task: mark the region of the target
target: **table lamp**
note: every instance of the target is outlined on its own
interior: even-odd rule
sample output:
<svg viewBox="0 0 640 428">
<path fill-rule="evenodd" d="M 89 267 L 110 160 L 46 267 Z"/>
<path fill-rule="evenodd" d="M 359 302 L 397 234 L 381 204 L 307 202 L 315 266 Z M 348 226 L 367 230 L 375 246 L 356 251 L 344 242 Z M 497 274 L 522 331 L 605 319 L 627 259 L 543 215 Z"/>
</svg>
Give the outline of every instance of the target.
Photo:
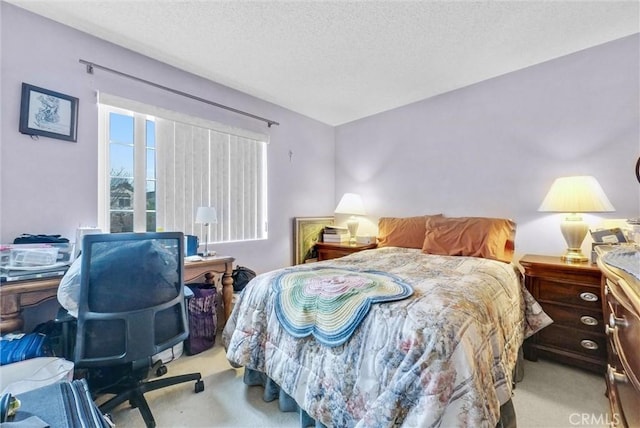
<svg viewBox="0 0 640 428">
<path fill-rule="evenodd" d="M 205 227 L 205 249 L 203 255 L 204 257 L 208 257 L 210 255 L 208 249 L 208 235 L 209 225 L 217 223 L 217 214 L 215 208 L 211 207 L 199 207 L 197 210 L 195 222 L 197 224 L 203 224 Z"/>
<path fill-rule="evenodd" d="M 561 230 L 568 247 L 566 253 L 562 256 L 562 260 L 568 263 L 580 263 L 585 262 L 589 259 L 581 252 L 581 245 L 588 231 L 588 225 L 582 219 L 581 213 L 598 212 L 611 212 L 615 210 L 597 180 L 591 176 L 558 177 L 554 182 L 539 208 L 538 211 L 567 213 L 561 224 Z"/>
<path fill-rule="evenodd" d="M 338 205 L 335 210 L 335 213 L 340 214 L 346 214 L 351 215 L 350 219 L 347 222 L 347 226 L 350 236 L 350 245 L 356 245 L 356 235 L 359 225 L 359 220 L 354 216 L 361 215 L 366 215 L 362 199 L 360 195 L 353 193 L 345 193 L 342 197 Z"/>
</svg>

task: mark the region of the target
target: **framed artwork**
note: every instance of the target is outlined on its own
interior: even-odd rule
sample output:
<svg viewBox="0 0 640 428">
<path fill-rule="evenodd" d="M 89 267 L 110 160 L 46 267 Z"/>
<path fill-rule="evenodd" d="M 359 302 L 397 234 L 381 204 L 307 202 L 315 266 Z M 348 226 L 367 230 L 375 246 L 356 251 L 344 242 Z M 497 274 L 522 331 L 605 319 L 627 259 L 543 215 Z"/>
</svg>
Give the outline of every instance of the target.
<svg viewBox="0 0 640 428">
<path fill-rule="evenodd" d="M 69 141 L 76 142 L 77 136 L 78 98 L 73 97 L 24 83 L 22 83 L 22 91 L 20 117 L 19 131 L 24 134 L 35 136 L 42 136 Z"/>
<path fill-rule="evenodd" d="M 627 242 L 623 232 L 620 228 L 614 228 L 610 229 L 606 229 L 594 231 L 590 231 L 591 236 L 594 242 L 597 243 L 612 244 L 625 243 Z"/>
<path fill-rule="evenodd" d="M 295 265 L 314 261 L 317 257 L 315 248 L 315 244 L 321 240 L 324 227 L 330 225 L 334 225 L 334 217 L 327 216 L 325 217 L 294 217 L 293 222 L 294 252 L 294 263 Z"/>
</svg>

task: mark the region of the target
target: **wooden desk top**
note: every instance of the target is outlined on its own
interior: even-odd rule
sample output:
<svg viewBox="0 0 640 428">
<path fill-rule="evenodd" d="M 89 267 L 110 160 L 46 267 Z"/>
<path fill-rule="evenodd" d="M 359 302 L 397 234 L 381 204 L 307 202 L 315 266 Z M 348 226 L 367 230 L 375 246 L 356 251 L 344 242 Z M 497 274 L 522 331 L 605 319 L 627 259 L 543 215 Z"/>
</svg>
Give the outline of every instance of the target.
<svg viewBox="0 0 640 428">
<path fill-rule="evenodd" d="M 37 305 L 47 300 L 55 298 L 62 277 L 20 281 L 4 283 L 0 286 L 0 329 L 2 333 L 20 330 L 24 324 L 21 314 L 23 308 Z M 223 300 L 225 304 L 225 314 L 227 318 L 230 313 L 233 289 L 232 287 L 233 281 L 231 276 L 234 258 L 229 256 L 206 257 L 204 260 L 184 263 L 184 282 L 192 281 L 200 275 L 209 271 L 216 271 L 223 274 Z"/>
</svg>

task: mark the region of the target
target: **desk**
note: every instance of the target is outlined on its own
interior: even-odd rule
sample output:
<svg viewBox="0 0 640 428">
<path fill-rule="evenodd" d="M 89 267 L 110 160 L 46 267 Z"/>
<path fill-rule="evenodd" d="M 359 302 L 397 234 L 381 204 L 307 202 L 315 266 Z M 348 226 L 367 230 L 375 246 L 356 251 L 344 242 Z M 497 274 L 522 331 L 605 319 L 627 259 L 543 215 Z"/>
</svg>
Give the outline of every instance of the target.
<svg viewBox="0 0 640 428">
<path fill-rule="evenodd" d="M 23 281 L 11 283 L 4 283 L 0 288 L 0 333 L 21 330 L 24 324 L 21 314 L 23 308 L 35 306 L 47 300 L 57 298 L 57 290 L 62 277 L 48 279 Z M 223 273 L 222 283 L 223 287 L 222 298 L 226 320 L 230 315 L 233 296 L 233 281 L 232 274 L 234 258 L 226 256 L 214 256 L 195 262 L 186 262 L 184 268 L 184 283 L 191 281 L 208 272 Z"/>
</svg>

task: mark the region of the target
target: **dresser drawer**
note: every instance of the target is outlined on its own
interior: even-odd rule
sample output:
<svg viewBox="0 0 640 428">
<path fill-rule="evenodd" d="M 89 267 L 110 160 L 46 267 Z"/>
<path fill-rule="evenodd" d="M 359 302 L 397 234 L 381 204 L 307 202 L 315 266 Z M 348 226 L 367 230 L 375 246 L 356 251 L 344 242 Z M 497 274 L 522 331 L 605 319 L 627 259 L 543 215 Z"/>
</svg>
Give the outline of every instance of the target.
<svg viewBox="0 0 640 428">
<path fill-rule="evenodd" d="M 553 324 L 539 331 L 539 343 L 551 346 L 571 352 L 594 358 L 602 359 L 606 359 L 607 355 L 607 340 L 605 334 L 583 331 L 578 331 Z"/>
<path fill-rule="evenodd" d="M 609 318 L 607 321 L 609 325 L 608 333 L 610 337 L 613 349 L 622 366 L 629 374 L 632 378 L 631 380 L 640 390 L 640 379 L 637 377 L 640 372 L 640 349 L 638 349 L 638 340 L 640 337 L 640 320 L 637 315 L 630 311 L 621 303 L 611 295 L 608 296 Z"/>
<path fill-rule="evenodd" d="M 607 368 L 606 379 L 607 391 L 609 399 L 611 412 L 611 417 L 614 427 L 619 427 L 632 428 L 640 426 L 640 395 L 631 383 L 622 380 L 627 374 L 624 369 L 618 368 L 609 364 Z"/>
<path fill-rule="evenodd" d="M 544 303 L 543 309 L 553 320 L 555 325 L 560 325 L 571 328 L 590 332 L 598 334 L 602 334 L 604 330 L 603 316 L 601 311 L 588 308 L 580 308 L 580 309 L 548 303 Z"/>
<path fill-rule="evenodd" d="M 600 297 L 600 288 L 595 286 L 564 283 L 559 282 L 544 278 L 538 279 L 538 295 L 537 297 L 540 302 L 547 302 L 562 303 L 577 306 L 594 310 L 602 313 L 602 305 Z"/>
</svg>

